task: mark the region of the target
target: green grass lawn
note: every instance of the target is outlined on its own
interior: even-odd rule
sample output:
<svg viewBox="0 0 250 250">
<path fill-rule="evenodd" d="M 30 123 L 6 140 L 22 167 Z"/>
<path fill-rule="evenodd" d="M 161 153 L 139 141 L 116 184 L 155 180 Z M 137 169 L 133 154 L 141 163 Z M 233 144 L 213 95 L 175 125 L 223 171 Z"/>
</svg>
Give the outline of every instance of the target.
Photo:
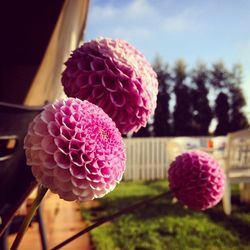
<svg viewBox="0 0 250 250">
<path fill-rule="evenodd" d="M 190 249 L 205 250 L 229 249 L 232 250 L 250 249 L 250 205 L 240 204 L 236 188 L 234 189 L 233 206 L 233 211 L 232 215 L 228 217 L 224 215 L 221 204 L 211 209 L 204 212 L 199 212 L 184 208 L 178 203 L 172 203 L 172 199 L 166 198 L 157 201 L 132 213 L 124 215 L 110 223 L 107 223 L 91 231 L 91 236 L 94 249 L 99 250 L 182 250 Z M 167 185 L 166 181 L 159 181 L 155 182 L 124 182 L 118 185 L 115 190 L 100 200 L 101 204 L 100 207 L 90 210 L 82 210 L 82 215 L 85 219 L 90 220 L 90 223 L 94 222 L 95 218 L 107 215 L 136 202 L 144 198 L 158 194 L 167 190 Z"/>
</svg>

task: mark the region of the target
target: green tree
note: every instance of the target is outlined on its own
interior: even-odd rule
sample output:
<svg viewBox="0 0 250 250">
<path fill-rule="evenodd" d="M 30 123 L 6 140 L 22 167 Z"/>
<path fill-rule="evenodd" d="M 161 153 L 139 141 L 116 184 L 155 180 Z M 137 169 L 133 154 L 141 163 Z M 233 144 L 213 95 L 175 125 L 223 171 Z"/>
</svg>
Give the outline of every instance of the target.
<svg viewBox="0 0 250 250">
<path fill-rule="evenodd" d="M 210 123 L 213 117 L 213 113 L 211 108 L 209 104 L 208 95 L 209 91 L 208 90 L 208 71 L 205 65 L 203 64 L 198 64 L 195 70 L 192 72 L 191 77 L 191 81 L 194 86 L 192 87 L 194 87 L 192 91 L 193 105 L 193 124 L 195 135 L 208 135 L 208 131 Z"/>
<path fill-rule="evenodd" d="M 159 89 L 157 97 L 157 105 L 154 116 L 154 124 L 153 122 L 154 130 L 154 135 L 157 136 L 167 136 L 171 135 L 170 118 L 169 104 L 170 98 L 170 93 L 169 93 L 171 77 L 169 70 L 168 65 L 164 65 L 161 59 L 162 58 L 157 57 L 154 63 L 153 67 L 157 75 L 158 80 L 159 84 Z"/>
<path fill-rule="evenodd" d="M 173 122 L 174 134 L 178 136 L 191 135 L 194 133 L 192 125 L 193 121 L 192 116 L 193 110 L 192 97 L 190 89 L 191 88 L 186 85 L 186 80 L 187 76 L 186 71 L 186 67 L 185 63 L 181 60 L 179 60 L 178 62 L 177 60 L 174 70 L 174 78 L 175 84 L 174 88 L 175 98 L 175 106 L 173 114 L 173 118 L 174 120 Z"/>
<path fill-rule="evenodd" d="M 210 76 L 210 82 L 212 87 L 213 85 L 215 95 L 217 96 L 215 100 L 215 105 L 214 110 L 215 116 L 217 120 L 217 126 L 214 132 L 215 135 L 226 135 L 230 130 L 230 105 L 229 84 L 229 73 L 225 67 L 223 62 L 221 61 L 216 63 L 215 63 L 212 68 Z"/>
<path fill-rule="evenodd" d="M 230 130 L 231 132 L 247 128 L 249 125 L 246 115 L 242 112 L 242 106 L 243 108 L 246 104 L 245 99 L 244 97 L 241 89 L 236 87 L 237 88 L 231 88 L 230 90 L 232 101 L 231 117 L 230 124 Z"/>
<path fill-rule="evenodd" d="M 241 88 L 242 78 L 242 69 L 241 65 L 235 65 L 230 75 L 230 84 L 229 89 L 231 101 L 230 118 L 230 130 L 231 132 L 246 128 L 249 126 L 248 121 L 242 109 L 246 104 L 246 101 Z"/>
<path fill-rule="evenodd" d="M 242 110 L 246 103 L 241 87 L 242 77 L 242 69 L 240 65 L 234 65 L 232 71 L 228 71 L 224 65 L 222 61 L 213 65 L 213 68 L 211 72 L 211 82 L 214 87 L 219 94 L 218 95 L 215 104 L 215 111 L 217 119 L 218 124 L 214 134 L 219 135 L 224 135 L 230 132 L 239 130 L 248 127 L 248 122 L 246 117 Z"/>
<path fill-rule="evenodd" d="M 216 135 L 226 135 L 230 130 L 229 111 L 229 104 L 228 99 L 229 99 L 227 94 L 223 92 L 220 92 L 216 99 L 215 112 L 215 114 L 217 118 L 218 123 L 214 133 Z"/>
<path fill-rule="evenodd" d="M 151 137 L 153 135 L 152 132 L 152 124 L 151 124 L 148 122 L 146 126 L 147 127 L 142 127 L 135 133 L 133 133 L 132 137 Z"/>
<path fill-rule="evenodd" d="M 210 75 L 210 82 L 213 87 L 218 90 L 219 90 L 226 88 L 227 90 L 228 86 L 228 83 L 229 73 L 226 69 L 224 64 L 223 61 L 218 61 L 220 62 L 216 62 L 212 67 L 212 69 Z"/>
</svg>

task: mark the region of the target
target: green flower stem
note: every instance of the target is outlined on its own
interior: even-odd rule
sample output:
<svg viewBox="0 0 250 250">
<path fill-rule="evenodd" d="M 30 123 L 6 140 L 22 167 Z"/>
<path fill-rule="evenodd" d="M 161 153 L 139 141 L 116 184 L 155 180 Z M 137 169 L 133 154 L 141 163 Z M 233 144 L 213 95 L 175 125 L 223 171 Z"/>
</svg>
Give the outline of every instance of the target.
<svg viewBox="0 0 250 250">
<path fill-rule="evenodd" d="M 109 221 L 111 221 L 124 214 L 126 214 L 134 210 L 142 207 L 161 198 L 166 197 L 167 197 L 177 190 L 172 190 L 160 194 L 150 198 L 140 201 L 113 214 L 105 217 L 100 218 L 93 224 L 77 233 L 51 249 L 52 250 L 56 250 L 61 248 L 67 244 L 88 232 L 101 225 Z"/>
<path fill-rule="evenodd" d="M 16 250 L 18 247 L 25 233 L 37 210 L 40 205 L 40 204 L 48 189 L 44 187 L 41 185 L 39 185 L 38 188 L 38 192 L 37 196 L 32 204 L 32 205 L 22 224 L 16 237 L 12 245 L 10 250 Z"/>
</svg>

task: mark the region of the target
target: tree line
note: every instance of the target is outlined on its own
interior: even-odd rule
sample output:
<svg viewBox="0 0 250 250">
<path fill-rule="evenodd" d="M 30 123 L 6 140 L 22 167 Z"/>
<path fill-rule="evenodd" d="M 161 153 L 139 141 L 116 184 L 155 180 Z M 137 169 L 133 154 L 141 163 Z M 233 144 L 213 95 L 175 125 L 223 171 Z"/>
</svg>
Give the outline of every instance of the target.
<svg viewBox="0 0 250 250">
<path fill-rule="evenodd" d="M 227 133 L 243 129 L 249 126 L 248 121 L 242 109 L 247 104 L 241 88 L 242 80 L 242 69 L 241 65 L 234 65 L 230 70 L 226 68 L 222 61 L 214 63 L 209 69 L 204 63 L 198 63 L 191 71 L 187 71 L 187 66 L 183 60 L 178 60 L 172 69 L 168 64 L 163 62 L 158 56 L 153 64 L 153 67 L 157 74 L 159 83 L 159 90 L 157 98 L 157 106 L 154 115 L 146 128 L 142 128 L 132 136 L 138 137 L 157 136 L 187 136 L 226 135 Z M 211 132 L 211 124 L 213 120 L 214 128 Z"/>
</svg>

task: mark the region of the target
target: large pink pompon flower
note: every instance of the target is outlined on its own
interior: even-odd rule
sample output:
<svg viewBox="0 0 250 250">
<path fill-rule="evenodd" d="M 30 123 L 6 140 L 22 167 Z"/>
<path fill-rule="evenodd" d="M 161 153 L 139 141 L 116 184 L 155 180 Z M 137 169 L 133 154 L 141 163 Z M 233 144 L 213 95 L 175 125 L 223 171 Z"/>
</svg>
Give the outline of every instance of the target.
<svg viewBox="0 0 250 250">
<path fill-rule="evenodd" d="M 158 89 L 158 82 L 154 71 L 147 60 L 139 51 L 124 40 L 114 40 L 106 38 L 100 38 L 86 43 L 74 51 L 71 56 L 65 64 L 66 68 L 62 74 L 62 83 L 67 96 L 79 98 L 83 100 L 87 100 L 101 107 L 115 122 L 121 133 L 125 134 L 129 132 L 135 132 L 139 130 L 141 126 L 145 126 L 149 118 L 154 111 L 156 106 L 156 100 Z"/>
<path fill-rule="evenodd" d="M 24 146 L 27 160 L 27 164 L 31 166 L 33 174 L 38 182 L 60 196 L 64 200 L 89 200 L 103 196 L 115 188 L 116 184 L 121 180 L 125 167 L 125 150 L 121 135 L 115 124 L 112 120 L 102 109 L 91 103 L 73 98 L 69 98 L 55 102 L 55 104 L 46 106 L 41 114 L 35 117 L 29 127 L 28 132 L 25 138 Z"/>
<path fill-rule="evenodd" d="M 191 208 L 196 209 L 204 210 L 210 208 L 214 206 L 220 201 L 223 196 L 224 190 L 225 175 L 223 170 L 212 156 L 204 152 L 198 151 L 188 151 L 179 156 L 172 162 L 168 171 L 168 177 L 169 181 L 170 189 L 174 191 L 177 198 L 181 202 Z"/>
</svg>

